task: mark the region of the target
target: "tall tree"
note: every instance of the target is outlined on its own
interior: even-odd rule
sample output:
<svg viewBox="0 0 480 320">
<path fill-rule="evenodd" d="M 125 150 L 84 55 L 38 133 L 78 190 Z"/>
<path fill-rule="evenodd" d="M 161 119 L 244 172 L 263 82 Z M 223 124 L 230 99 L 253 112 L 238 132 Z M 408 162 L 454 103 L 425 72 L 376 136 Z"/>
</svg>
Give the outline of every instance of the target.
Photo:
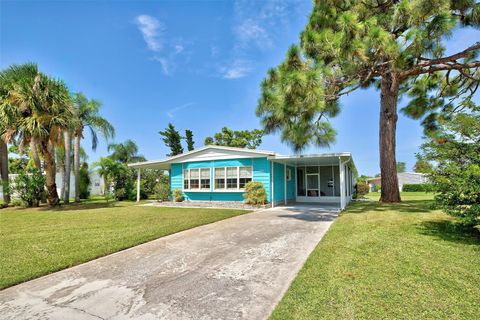
<svg viewBox="0 0 480 320">
<path fill-rule="evenodd" d="M 73 96 L 74 105 L 79 119 L 79 125 L 74 131 L 74 167 L 75 189 L 75 201 L 80 202 L 80 176 L 79 176 L 81 152 L 81 138 L 83 140 L 85 128 L 89 129 L 91 138 L 92 150 L 95 151 L 98 144 L 98 132 L 107 141 L 115 136 L 115 132 L 114 128 L 110 122 L 100 115 L 100 110 L 102 105 L 98 100 L 88 100 L 83 93 L 75 93 Z"/>
<path fill-rule="evenodd" d="M 396 171 L 397 173 L 401 173 L 406 172 L 406 163 L 404 162 L 397 162 L 396 165 Z"/>
<path fill-rule="evenodd" d="M 44 160 L 45 180 L 48 196 L 49 205 L 57 205 L 59 201 L 55 180 L 56 169 L 55 160 L 55 145 L 63 143 L 62 132 L 73 128 L 76 124 L 77 118 L 72 104 L 67 86 L 61 81 L 47 76 L 40 72 L 35 64 L 26 64 L 22 65 L 13 65 L 1 73 L 1 93 L 0 120 L 3 129 L 2 136 L 7 143 L 17 136 L 24 146 L 34 137 Z"/>
<path fill-rule="evenodd" d="M 4 203 L 7 204 L 10 202 L 10 195 L 8 186 L 9 182 L 8 159 L 8 150 L 7 145 L 0 136 L 0 171 L 3 200 Z"/>
<path fill-rule="evenodd" d="M 188 152 L 194 150 L 194 146 L 193 133 L 191 130 L 187 129 L 186 131 L 185 129 L 185 137 L 187 145 Z"/>
<path fill-rule="evenodd" d="M 226 127 L 223 127 L 220 132 L 214 134 L 214 136 L 205 138 L 204 145 L 214 145 L 234 147 L 241 148 L 256 149 L 262 142 L 262 138 L 264 134 L 264 131 L 259 129 L 235 131 Z"/>
<path fill-rule="evenodd" d="M 134 141 L 130 140 L 126 140 L 124 143 L 110 144 L 108 147 L 108 151 L 112 151 L 112 153 L 109 157 L 114 161 L 126 164 L 134 162 L 145 161 L 145 156 L 138 154 L 138 147 Z"/>
<path fill-rule="evenodd" d="M 163 137 L 162 140 L 165 144 L 166 146 L 170 148 L 171 153 L 166 155 L 168 156 L 173 156 L 184 153 L 183 152 L 183 148 L 181 144 L 182 137 L 181 136 L 179 132 L 180 131 L 177 131 L 172 123 L 169 123 L 167 127 L 164 131 L 159 131 L 159 134 Z"/>
<path fill-rule="evenodd" d="M 284 81 L 271 79 L 270 74 L 279 72 L 270 71 L 267 82 L 273 82 L 262 91 L 269 98 L 270 90 L 280 87 L 285 92 L 280 100 L 274 96 L 268 102 L 274 116 L 266 117 L 274 123 L 263 123 L 267 129 L 275 127 L 282 131 L 282 137 L 295 145 L 300 140 L 291 127 L 297 116 L 289 110 L 296 102 L 290 103 L 292 96 L 306 96 L 304 89 L 296 93 L 297 87 L 304 88 L 313 68 L 322 72 L 317 86 L 323 87 L 322 102 L 326 110 L 334 110 L 340 97 L 360 88 L 375 87 L 380 89 L 380 119 L 379 132 L 382 187 L 380 200 L 384 202 L 397 202 L 401 200 L 398 185 L 395 150 L 396 142 L 397 105 L 399 96 L 406 93 L 410 96 L 410 103 L 402 110 L 408 115 L 421 120 L 427 131 L 435 128 L 438 121 L 446 118 L 455 110 L 471 107 L 471 99 L 478 87 L 480 61 L 474 59 L 480 48 L 479 41 L 466 48 L 452 48 L 448 52 L 457 51 L 446 56 L 445 39 L 451 34 L 453 29 L 469 26 L 478 26 L 480 22 L 480 6 L 478 1 L 424 0 L 401 0 L 395 1 L 379 0 L 316 0 L 308 23 L 301 35 L 302 60 L 307 66 L 302 76 L 294 74 L 300 69 L 295 69 L 287 86 Z M 318 126 L 318 130 L 322 132 L 324 113 L 320 112 L 318 118 L 309 124 Z M 279 121 L 286 114 L 293 120 L 285 122 Z M 306 117 L 300 124 L 306 127 L 311 117 Z M 316 96 L 316 89 L 309 89 L 310 95 Z M 308 113 L 310 109 L 308 102 L 303 110 Z M 298 147 L 302 146 L 301 140 Z"/>
</svg>

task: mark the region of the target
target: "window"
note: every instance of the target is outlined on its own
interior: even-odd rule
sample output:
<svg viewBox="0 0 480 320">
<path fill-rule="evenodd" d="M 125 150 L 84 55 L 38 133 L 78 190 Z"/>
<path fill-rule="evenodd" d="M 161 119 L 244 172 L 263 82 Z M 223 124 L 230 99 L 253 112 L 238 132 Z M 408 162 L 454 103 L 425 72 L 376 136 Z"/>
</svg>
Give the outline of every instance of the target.
<svg viewBox="0 0 480 320">
<path fill-rule="evenodd" d="M 215 168 L 215 189 L 225 189 L 225 168 Z"/>
<path fill-rule="evenodd" d="M 183 169 L 183 184 L 184 190 L 210 190 L 210 168 L 203 168 L 199 169 Z"/>
<path fill-rule="evenodd" d="M 209 168 L 205 168 L 200 170 L 200 176 L 201 180 L 200 183 L 200 188 L 203 189 L 210 189 L 210 170 Z"/>
<path fill-rule="evenodd" d="M 226 185 L 227 189 L 237 189 L 238 187 L 238 172 L 237 167 L 227 167 L 226 172 L 226 177 L 227 177 L 226 181 Z"/>
<path fill-rule="evenodd" d="M 240 189 L 244 189 L 246 184 L 251 181 L 252 181 L 252 167 L 240 167 L 239 170 L 239 187 Z"/>
<path fill-rule="evenodd" d="M 215 190 L 240 190 L 244 189 L 246 184 L 252 180 L 252 167 L 223 167 L 219 168 L 215 168 Z"/>
</svg>

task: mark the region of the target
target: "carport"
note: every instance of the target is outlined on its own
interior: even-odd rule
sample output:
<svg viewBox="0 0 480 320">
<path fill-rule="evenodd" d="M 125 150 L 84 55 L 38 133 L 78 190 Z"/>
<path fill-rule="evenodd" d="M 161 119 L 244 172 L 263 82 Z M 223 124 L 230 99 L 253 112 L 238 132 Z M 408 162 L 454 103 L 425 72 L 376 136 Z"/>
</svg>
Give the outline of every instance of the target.
<svg viewBox="0 0 480 320">
<path fill-rule="evenodd" d="M 282 200 L 277 196 L 273 195 L 273 205 L 294 206 L 306 206 L 314 208 L 321 208 L 330 211 L 339 211 L 344 209 L 351 200 L 354 192 L 355 176 L 356 169 L 352 158 L 351 153 L 331 153 L 323 154 L 283 156 L 277 155 L 268 158 L 277 166 L 282 165 L 284 170 L 283 174 L 273 167 L 272 191 L 279 190 L 279 184 L 283 186 L 284 190 L 281 190 Z M 294 193 L 294 197 L 289 190 L 290 187 Z"/>
</svg>

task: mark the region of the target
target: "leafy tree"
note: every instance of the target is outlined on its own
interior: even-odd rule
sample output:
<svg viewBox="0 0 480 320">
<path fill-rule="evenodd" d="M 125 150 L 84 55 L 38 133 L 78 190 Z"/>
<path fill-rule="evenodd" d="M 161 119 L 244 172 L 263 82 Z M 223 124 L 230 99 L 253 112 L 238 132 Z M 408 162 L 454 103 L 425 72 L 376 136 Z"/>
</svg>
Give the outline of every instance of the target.
<svg viewBox="0 0 480 320">
<path fill-rule="evenodd" d="M 441 126 L 441 132 L 437 137 L 428 139 L 421 147 L 422 151 L 421 155 L 423 159 L 437 163 L 428 175 L 430 181 L 433 185 L 436 192 L 435 199 L 436 204 L 449 214 L 458 217 L 465 223 L 469 225 L 480 225 L 480 111 L 472 113 L 462 113 L 455 116 L 448 122 Z"/>
<path fill-rule="evenodd" d="M 413 168 L 413 171 L 417 173 L 429 173 L 432 169 L 432 165 L 427 161 L 423 159 L 419 158 L 418 158 Z"/>
<path fill-rule="evenodd" d="M 397 173 L 401 173 L 406 172 L 406 163 L 404 162 L 397 162 L 396 165 L 396 169 Z"/>
<path fill-rule="evenodd" d="M 188 152 L 194 150 L 194 146 L 193 133 L 192 131 L 187 129 L 188 130 L 185 130 L 185 137 L 187 145 Z"/>
<path fill-rule="evenodd" d="M 168 184 L 169 177 L 165 175 L 163 170 L 153 169 L 142 169 L 141 180 L 141 193 L 143 192 L 145 194 L 145 198 L 152 195 L 156 194 L 155 188 L 158 184 L 167 182 Z"/>
<path fill-rule="evenodd" d="M 159 134 L 163 137 L 162 140 L 169 149 L 170 147 L 170 153 L 166 155 L 169 156 L 173 156 L 178 155 L 183 153 L 183 148 L 181 144 L 182 137 L 181 136 L 179 132 L 180 131 L 177 131 L 172 123 L 169 123 L 167 127 L 164 131 L 159 131 Z"/>
<path fill-rule="evenodd" d="M 213 138 L 209 137 L 205 138 L 204 145 L 214 145 L 234 147 L 241 148 L 256 149 L 262 142 L 262 138 L 264 134 L 264 130 L 255 129 L 250 131 L 248 130 L 234 131 L 226 127 L 223 127 L 220 132 L 214 134 Z"/>
<path fill-rule="evenodd" d="M 145 161 L 145 157 L 138 154 L 138 147 L 135 142 L 129 139 L 122 143 L 110 144 L 108 146 L 108 151 L 112 151 L 112 153 L 109 157 L 114 161 L 126 164 L 134 162 Z"/>
<path fill-rule="evenodd" d="M 102 105 L 98 100 L 88 100 L 83 93 L 75 93 L 73 96 L 73 101 L 79 120 L 79 125 L 74 131 L 74 171 L 76 191 L 75 196 L 75 200 L 76 202 L 80 201 L 80 170 L 81 147 L 80 142 L 84 135 L 84 130 L 88 127 L 92 140 L 91 142 L 92 146 L 92 150 L 95 151 L 98 144 L 98 132 L 107 141 L 115 136 L 115 132 L 114 128 L 110 122 L 100 115 L 100 110 Z"/>
<path fill-rule="evenodd" d="M 380 91 L 380 162 L 382 182 L 381 202 L 399 202 L 400 196 L 396 171 L 396 141 L 397 105 L 399 96 L 406 93 L 411 100 L 402 111 L 411 117 L 421 120 L 427 132 L 431 131 L 453 111 L 471 107 L 471 97 L 479 86 L 478 70 L 480 63 L 475 57 L 480 48 L 480 41 L 467 48 L 456 48 L 453 54 L 447 55 L 444 40 L 451 34 L 453 29 L 469 26 L 478 26 L 480 22 L 480 6 L 477 1 L 425 0 L 380 1 L 376 0 L 326 0 L 316 1 L 308 23 L 301 35 L 301 55 L 298 49 L 290 49 L 285 62 L 276 69 L 270 71 L 262 85 L 262 94 L 257 112 L 262 118 L 262 122 L 267 131 L 281 131 L 282 139 L 290 143 L 298 151 L 311 140 L 302 139 L 303 133 L 317 145 L 322 145 L 331 140 L 332 130 L 325 126 L 326 117 L 336 115 L 340 97 L 360 88 L 377 87 Z M 304 107 L 298 102 L 306 99 Z M 314 70 L 318 70 L 321 74 L 317 77 Z M 324 131 L 324 138 L 317 138 Z M 299 125 L 299 129 L 294 128 L 293 124 Z M 315 125 L 320 133 L 315 132 Z"/>
<path fill-rule="evenodd" d="M 45 178 L 49 204 L 53 206 L 59 203 L 55 179 L 56 170 L 55 161 L 55 147 L 63 143 L 62 134 L 65 130 L 70 130 L 77 125 L 77 118 L 67 86 L 62 81 L 47 76 L 39 71 L 35 64 L 25 64 L 21 65 L 13 65 L 0 73 L 0 99 L 1 103 L 0 110 L 1 135 L 5 142 L 11 142 L 16 136 L 22 145 L 26 145 L 33 139 L 43 157 L 44 162 Z"/>
</svg>

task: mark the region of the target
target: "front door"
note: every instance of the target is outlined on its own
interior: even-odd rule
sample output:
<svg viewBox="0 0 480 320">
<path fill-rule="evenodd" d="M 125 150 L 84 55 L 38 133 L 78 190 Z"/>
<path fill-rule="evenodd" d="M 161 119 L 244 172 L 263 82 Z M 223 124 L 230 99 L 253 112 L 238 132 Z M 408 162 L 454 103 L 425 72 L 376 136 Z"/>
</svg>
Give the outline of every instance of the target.
<svg viewBox="0 0 480 320">
<path fill-rule="evenodd" d="M 319 197 L 319 174 L 317 173 L 306 174 L 306 185 L 307 197 Z"/>
</svg>

